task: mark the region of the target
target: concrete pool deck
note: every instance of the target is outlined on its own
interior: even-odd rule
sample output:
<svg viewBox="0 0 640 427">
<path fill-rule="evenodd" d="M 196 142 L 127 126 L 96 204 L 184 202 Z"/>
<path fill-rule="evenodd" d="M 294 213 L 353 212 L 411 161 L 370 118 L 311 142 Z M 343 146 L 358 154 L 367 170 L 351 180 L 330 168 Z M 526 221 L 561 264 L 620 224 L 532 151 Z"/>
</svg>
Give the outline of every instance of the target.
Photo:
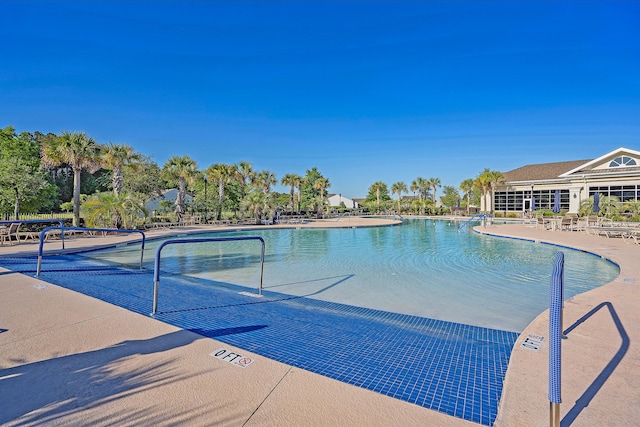
<svg viewBox="0 0 640 427">
<path fill-rule="evenodd" d="M 0 415 L 0 424 L 13 425 L 57 424 L 74 425 L 134 424 L 139 425 L 420 425 L 474 425 L 468 422 L 261 357 L 227 345 L 28 276 L 0 269 Z M 488 227 L 479 231 L 568 245 L 606 256 L 621 265 L 621 275 L 616 281 L 568 300 L 565 310 L 565 330 L 591 311 L 595 311 L 572 329 L 563 343 L 563 425 L 635 425 L 640 416 L 640 369 L 640 350 L 635 339 L 640 337 L 640 290 L 639 246 L 625 244 L 621 239 L 610 239 L 573 232 L 553 232 L 516 224 Z M 548 335 L 547 315 L 540 315 L 523 333 L 512 353 L 496 425 L 548 425 L 549 411 L 547 396 L 547 342 L 536 352 L 519 347 L 526 334 Z M 256 360 L 245 369 L 209 356 L 221 347 Z M 108 245 L 135 237 L 112 237 L 70 238 L 66 248 Z M 311 226 L 361 226 L 389 224 L 378 220 L 353 219 L 315 223 Z M 38 248 L 34 242 L 12 246 L 0 246 L 0 254 L 32 253 Z M 207 227 L 188 227 L 177 230 L 154 230 L 149 236 L 211 230 Z M 47 250 L 58 248 L 59 242 L 46 243 Z"/>
</svg>

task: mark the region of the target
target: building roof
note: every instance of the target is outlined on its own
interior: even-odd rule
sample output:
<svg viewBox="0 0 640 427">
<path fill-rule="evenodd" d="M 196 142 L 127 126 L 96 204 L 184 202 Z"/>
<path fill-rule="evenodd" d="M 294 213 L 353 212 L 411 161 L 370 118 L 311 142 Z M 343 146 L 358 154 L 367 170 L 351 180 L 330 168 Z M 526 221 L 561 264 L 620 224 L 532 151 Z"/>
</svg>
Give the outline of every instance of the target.
<svg viewBox="0 0 640 427">
<path fill-rule="evenodd" d="M 577 168 L 590 162 L 591 158 L 586 160 L 578 160 L 561 162 L 538 164 L 526 165 L 516 169 L 503 173 L 506 182 L 530 181 L 537 180 L 557 179 L 561 175 L 573 169 Z"/>
</svg>

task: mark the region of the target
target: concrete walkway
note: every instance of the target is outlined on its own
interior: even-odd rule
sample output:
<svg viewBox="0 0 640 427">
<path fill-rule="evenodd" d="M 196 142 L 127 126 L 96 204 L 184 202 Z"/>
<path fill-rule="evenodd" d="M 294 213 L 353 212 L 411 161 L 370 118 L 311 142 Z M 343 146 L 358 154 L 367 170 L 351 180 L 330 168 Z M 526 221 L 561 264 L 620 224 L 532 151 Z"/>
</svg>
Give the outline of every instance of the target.
<svg viewBox="0 0 640 427">
<path fill-rule="evenodd" d="M 0 269 L 0 425 L 163 425 L 294 426 L 311 425 L 332 426 L 413 425 L 464 426 L 472 423 L 304 371 L 148 318 L 37 279 Z M 519 224 L 489 227 L 480 231 L 565 244 L 601 254 L 617 262 L 622 268 L 619 280 L 571 299 L 565 307 L 565 328 L 571 329 L 563 343 L 563 425 L 637 425 L 640 418 L 640 350 L 638 346 L 640 331 L 640 265 L 640 247 L 626 244 L 619 239 L 609 239 L 572 232 L 550 232 Z M 549 405 L 547 398 L 547 341 L 537 352 L 520 348 L 520 342 L 527 334 L 548 335 L 547 315 L 542 314 L 526 330 L 513 351 L 496 426 L 548 425 Z M 137 236 L 70 238 L 66 248 L 108 245 L 135 238 Z M 244 369 L 209 355 L 222 348 L 255 361 Z M 391 221 L 355 219 L 327 222 L 311 226 L 358 226 L 389 225 Z M 0 254 L 35 253 L 37 243 L 23 243 L 15 246 L 0 246 Z M 202 226 L 152 232 L 148 236 L 203 230 Z M 44 244 L 47 250 L 59 248 L 59 240 Z"/>
</svg>

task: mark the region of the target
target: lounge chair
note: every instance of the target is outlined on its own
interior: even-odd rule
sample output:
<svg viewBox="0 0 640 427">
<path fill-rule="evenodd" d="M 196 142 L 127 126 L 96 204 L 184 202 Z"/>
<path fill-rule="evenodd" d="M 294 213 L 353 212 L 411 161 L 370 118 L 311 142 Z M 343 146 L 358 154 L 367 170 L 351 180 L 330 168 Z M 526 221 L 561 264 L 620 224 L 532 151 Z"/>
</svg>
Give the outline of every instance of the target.
<svg viewBox="0 0 640 427">
<path fill-rule="evenodd" d="M 0 229 L 0 236 L 1 242 L 4 246 L 4 242 L 8 240 L 10 245 L 12 245 L 12 239 L 15 238 L 17 244 L 19 244 L 20 240 L 19 234 L 18 230 L 21 224 L 22 223 L 12 223 L 7 227 Z"/>
</svg>

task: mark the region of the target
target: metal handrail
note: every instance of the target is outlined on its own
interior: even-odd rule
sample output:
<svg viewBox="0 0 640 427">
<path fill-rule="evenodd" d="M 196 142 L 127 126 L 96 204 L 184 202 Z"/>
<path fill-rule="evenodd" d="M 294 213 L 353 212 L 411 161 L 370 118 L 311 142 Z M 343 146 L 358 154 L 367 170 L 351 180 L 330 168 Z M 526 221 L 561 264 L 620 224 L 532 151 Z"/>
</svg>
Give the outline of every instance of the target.
<svg viewBox="0 0 640 427">
<path fill-rule="evenodd" d="M 61 233 L 61 237 L 62 249 L 65 249 L 64 242 L 64 229 L 65 229 L 63 220 L 59 219 L 43 219 L 41 220 L 24 220 L 4 221 L 0 221 L 0 224 L 9 224 L 18 222 L 22 224 L 37 223 L 49 223 L 56 222 L 60 224 L 60 227 L 62 231 Z"/>
<path fill-rule="evenodd" d="M 261 252 L 261 260 L 259 291 L 258 295 L 262 295 L 263 275 L 265 248 L 265 243 L 263 238 L 258 236 L 243 236 L 241 237 L 209 238 L 176 239 L 170 239 L 161 243 L 156 250 L 154 266 L 154 282 L 153 305 L 152 316 L 157 313 L 158 298 L 160 274 L 160 257 L 162 249 L 166 246 L 172 244 L 202 243 L 209 242 L 237 241 L 252 240 L 260 240 L 262 245 Z"/>
<path fill-rule="evenodd" d="M 142 234 L 140 263 L 140 269 L 142 269 L 145 243 L 146 239 L 146 236 L 144 232 L 140 230 L 129 230 L 117 229 L 95 228 L 73 227 L 63 227 L 52 226 L 44 228 L 40 234 L 39 242 L 38 257 L 36 277 L 39 277 L 43 254 L 43 247 L 46 235 L 49 231 L 58 229 L 62 231 L 62 237 L 64 234 L 64 230 L 73 231 L 91 231 L 104 232 L 127 233 L 138 233 Z"/>
<path fill-rule="evenodd" d="M 549 335 L 549 389 L 548 396 L 550 403 L 550 427 L 560 427 L 561 381 L 561 345 L 563 334 L 563 309 L 564 287 L 564 253 L 558 252 L 556 256 L 550 284 Z"/>
<path fill-rule="evenodd" d="M 461 223 L 458 229 L 459 232 L 463 230 L 466 227 L 467 230 L 470 230 L 469 225 L 470 227 L 471 222 L 475 220 L 478 221 L 482 221 L 485 226 L 486 226 L 486 222 L 487 218 L 491 218 L 491 214 L 473 214 L 467 221 L 461 222 Z"/>
</svg>

